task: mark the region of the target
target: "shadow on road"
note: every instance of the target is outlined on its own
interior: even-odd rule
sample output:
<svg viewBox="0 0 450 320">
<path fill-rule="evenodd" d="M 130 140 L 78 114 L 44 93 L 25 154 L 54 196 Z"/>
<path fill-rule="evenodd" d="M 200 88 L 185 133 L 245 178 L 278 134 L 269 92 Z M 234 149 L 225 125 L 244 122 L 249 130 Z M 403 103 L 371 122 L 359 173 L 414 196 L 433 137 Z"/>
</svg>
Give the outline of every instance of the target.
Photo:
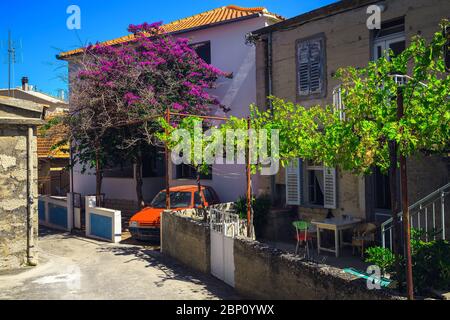
<svg viewBox="0 0 450 320">
<path fill-rule="evenodd" d="M 194 270 L 190 269 L 171 258 L 161 254 L 158 246 L 153 247 L 135 246 L 109 246 L 97 249 L 101 252 L 110 252 L 119 256 L 127 256 L 131 258 L 128 262 L 137 260 L 145 262 L 147 269 L 151 267 L 160 270 L 163 274 L 160 278 L 160 280 L 154 283 L 159 287 L 162 287 L 167 280 L 175 280 L 188 282 L 203 286 L 212 294 L 223 299 L 239 299 L 239 298 L 231 287 L 209 275 L 203 274 Z"/>
<path fill-rule="evenodd" d="M 233 288 L 210 275 L 204 274 L 189 268 L 176 261 L 172 258 L 162 255 L 160 251 L 159 243 L 140 242 L 131 238 L 127 238 L 119 244 L 113 244 L 90 239 L 85 237 L 83 232 L 69 233 L 50 229 L 43 227 L 39 227 L 39 239 L 52 241 L 52 237 L 56 237 L 58 242 L 70 239 L 76 239 L 80 241 L 87 241 L 96 245 L 96 251 L 100 254 L 110 253 L 116 256 L 126 257 L 130 258 L 123 263 L 128 263 L 134 261 L 139 261 L 144 262 L 145 268 L 154 268 L 162 272 L 159 276 L 159 281 L 155 282 L 156 287 L 163 287 L 165 282 L 171 280 L 176 280 L 195 284 L 199 286 L 199 289 L 194 289 L 193 292 L 199 292 L 206 289 L 211 295 L 223 299 L 239 299 Z"/>
</svg>

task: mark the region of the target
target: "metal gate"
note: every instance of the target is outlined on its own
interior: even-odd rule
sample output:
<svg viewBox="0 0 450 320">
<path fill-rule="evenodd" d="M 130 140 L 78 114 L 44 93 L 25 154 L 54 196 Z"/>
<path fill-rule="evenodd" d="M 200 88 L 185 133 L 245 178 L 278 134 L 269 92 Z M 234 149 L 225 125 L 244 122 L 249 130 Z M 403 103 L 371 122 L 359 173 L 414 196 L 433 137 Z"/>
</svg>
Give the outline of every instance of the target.
<svg viewBox="0 0 450 320">
<path fill-rule="evenodd" d="M 210 209 L 211 243 L 211 274 L 234 288 L 234 273 L 235 269 L 234 260 L 234 238 L 241 235 L 245 232 L 243 223 L 240 220 L 238 215 L 232 212 L 229 212 L 216 209 Z"/>
</svg>

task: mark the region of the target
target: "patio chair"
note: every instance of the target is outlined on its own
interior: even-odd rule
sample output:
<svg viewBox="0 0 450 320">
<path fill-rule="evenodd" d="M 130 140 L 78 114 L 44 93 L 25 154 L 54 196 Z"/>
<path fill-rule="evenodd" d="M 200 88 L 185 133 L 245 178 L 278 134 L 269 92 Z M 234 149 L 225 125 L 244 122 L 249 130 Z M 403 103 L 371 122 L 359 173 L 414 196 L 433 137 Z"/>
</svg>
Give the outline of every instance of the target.
<svg viewBox="0 0 450 320">
<path fill-rule="evenodd" d="M 366 247 L 370 244 L 375 242 L 375 234 L 377 229 L 377 225 L 373 223 L 364 223 L 355 227 L 354 232 L 352 239 L 353 254 L 355 254 L 355 249 L 359 249 L 361 252 L 361 257 L 364 258 L 364 251 Z"/>
<path fill-rule="evenodd" d="M 311 225 L 309 222 L 303 221 L 295 221 L 292 223 L 296 231 L 296 238 L 297 242 L 296 249 L 295 253 L 298 254 L 298 250 L 300 246 L 301 242 L 305 244 L 305 253 L 304 257 L 308 257 L 310 256 L 310 252 L 309 245 L 312 244 L 314 232 L 311 231 Z"/>
</svg>

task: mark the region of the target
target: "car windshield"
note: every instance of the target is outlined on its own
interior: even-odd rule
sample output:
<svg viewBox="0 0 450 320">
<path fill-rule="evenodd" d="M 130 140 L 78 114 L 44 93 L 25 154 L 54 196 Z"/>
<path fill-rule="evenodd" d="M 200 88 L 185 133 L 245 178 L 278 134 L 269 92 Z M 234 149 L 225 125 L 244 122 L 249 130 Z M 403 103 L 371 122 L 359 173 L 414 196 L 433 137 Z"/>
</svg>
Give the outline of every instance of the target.
<svg viewBox="0 0 450 320">
<path fill-rule="evenodd" d="M 183 208 L 190 207 L 191 205 L 191 201 L 192 193 L 190 192 L 171 192 L 170 195 L 170 204 L 171 208 Z M 166 192 L 162 191 L 155 197 L 151 204 L 151 207 L 156 208 L 165 208 L 166 206 Z"/>
</svg>

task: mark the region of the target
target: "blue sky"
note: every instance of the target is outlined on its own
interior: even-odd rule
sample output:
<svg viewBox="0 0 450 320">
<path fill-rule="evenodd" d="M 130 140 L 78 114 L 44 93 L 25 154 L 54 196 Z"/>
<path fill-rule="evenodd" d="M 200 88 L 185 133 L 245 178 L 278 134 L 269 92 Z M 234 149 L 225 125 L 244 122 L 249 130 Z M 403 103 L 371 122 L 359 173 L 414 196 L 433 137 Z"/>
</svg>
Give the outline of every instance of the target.
<svg viewBox="0 0 450 320">
<path fill-rule="evenodd" d="M 18 54 L 14 74 L 15 86 L 20 85 L 21 76 L 28 76 L 31 84 L 37 85 L 38 90 L 53 94 L 59 89 L 67 89 L 67 85 L 60 77 L 66 73 L 66 64 L 54 58 L 58 52 L 78 48 L 87 43 L 112 39 L 127 34 L 126 29 L 130 23 L 154 22 L 159 21 L 168 22 L 222 6 L 233 4 L 246 7 L 264 6 L 271 11 L 289 18 L 336 1 L 335 0 L 208 0 L 105 0 L 2 0 L 0 11 L 0 40 L 2 44 L 0 55 L 0 88 L 7 88 L 7 51 L 5 47 L 8 36 L 8 30 L 12 31 L 12 37 L 22 48 Z M 67 7 L 72 4 L 80 6 L 81 12 L 81 30 L 67 30 L 66 21 L 69 16 L 66 12 Z"/>
</svg>

